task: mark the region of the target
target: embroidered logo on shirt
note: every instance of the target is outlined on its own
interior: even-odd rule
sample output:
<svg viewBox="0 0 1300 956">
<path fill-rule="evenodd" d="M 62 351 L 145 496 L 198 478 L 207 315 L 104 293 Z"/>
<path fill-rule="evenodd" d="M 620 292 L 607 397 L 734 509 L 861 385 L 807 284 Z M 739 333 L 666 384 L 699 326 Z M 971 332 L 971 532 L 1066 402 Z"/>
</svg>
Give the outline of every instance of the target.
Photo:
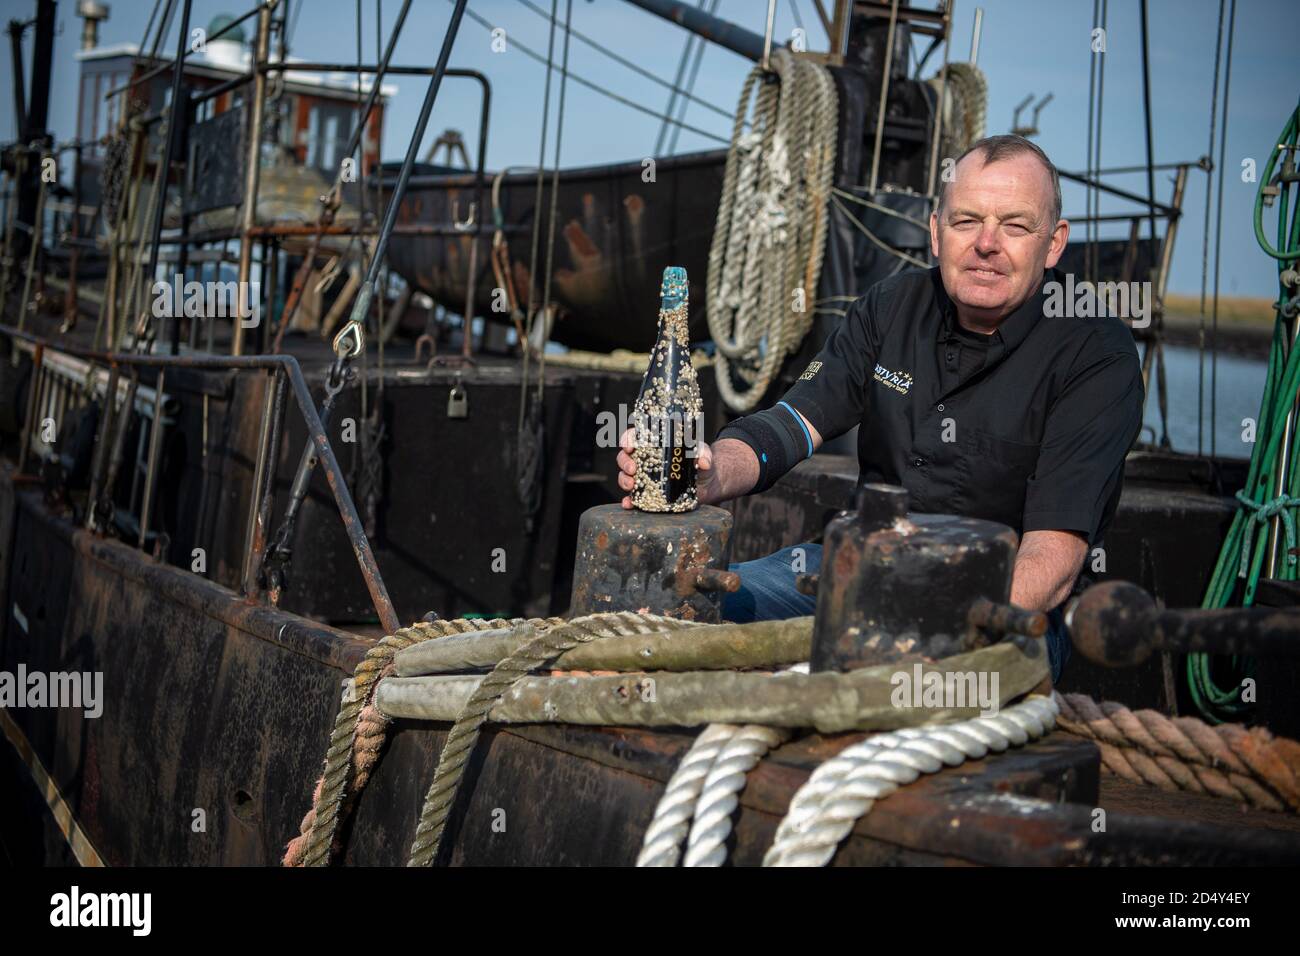
<svg viewBox="0 0 1300 956">
<path fill-rule="evenodd" d="M 823 363 L 819 361 L 812 361 L 803 373 L 800 375 L 799 380 L 804 381 L 811 381 L 820 370 Z"/>
<path fill-rule="evenodd" d="M 874 368 L 873 379 L 905 396 L 913 385 L 913 379 L 910 373 L 905 372 L 899 373 L 891 371 L 878 364 Z"/>
</svg>

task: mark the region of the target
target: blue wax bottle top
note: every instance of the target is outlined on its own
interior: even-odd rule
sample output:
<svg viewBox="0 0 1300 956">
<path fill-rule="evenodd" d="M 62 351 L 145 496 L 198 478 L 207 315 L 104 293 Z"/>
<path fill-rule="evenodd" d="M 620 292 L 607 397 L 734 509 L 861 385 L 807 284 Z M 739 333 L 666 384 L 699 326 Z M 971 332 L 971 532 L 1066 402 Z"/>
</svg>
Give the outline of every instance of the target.
<svg viewBox="0 0 1300 956">
<path fill-rule="evenodd" d="M 680 306 L 688 298 L 688 283 L 686 270 L 682 267 L 671 266 L 664 269 L 661 287 L 661 307 L 666 310 L 671 310 Z"/>
</svg>

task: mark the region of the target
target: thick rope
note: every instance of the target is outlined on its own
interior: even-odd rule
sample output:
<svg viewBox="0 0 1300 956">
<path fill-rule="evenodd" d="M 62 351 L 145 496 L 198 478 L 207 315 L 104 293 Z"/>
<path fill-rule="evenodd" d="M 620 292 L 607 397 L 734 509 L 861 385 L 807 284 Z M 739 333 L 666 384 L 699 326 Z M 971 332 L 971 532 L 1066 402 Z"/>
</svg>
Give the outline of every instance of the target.
<svg viewBox="0 0 1300 956">
<path fill-rule="evenodd" d="M 351 691 L 344 699 L 336 718 L 325 760 L 325 769 L 313 792 L 313 805 L 303 819 L 299 836 L 289 842 L 282 863 L 286 866 L 322 866 L 328 864 L 351 776 L 354 783 L 351 796 L 354 800 L 367 781 L 383 744 L 388 720 L 373 707 L 373 692 L 381 678 L 392 672 L 392 658 L 398 650 L 428 640 L 452 634 L 499 628 L 521 624 L 520 620 L 455 619 L 416 624 L 385 637 L 369 650 L 355 671 Z M 539 627 L 560 623 L 559 619 L 530 622 Z"/>
<path fill-rule="evenodd" d="M 752 724 L 738 728 L 725 743 L 705 778 L 696 802 L 683 865 L 688 867 L 724 865 L 727 855 L 726 841 L 732 831 L 732 816 L 739 803 L 739 794 L 744 787 L 748 774 L 768 752 L 786 741 L 791 733 L 787 730 Z"/>
<path fill-rule="evenodd" d="M 852 746 L 817 768 L 794 796 L 762 865 L 767 866 L 824 866 L 832 859 L 837 847 L 874 803 L 922 775 L 985 756 L 990 750 L 999 752 L 1042 736 L 1052 728 L 1058 707 L 1053 699 L 1034 695 L 992 717 L 983 717 L 950 724 L 902 730 L 870 737 Z"/>
<path fill-rule="evenodd" d="M 1105 768 L 1128 782 L 1153 786 L 1162 790 L 1206 793 L 1271 810 L 1300 810 L 1300 743 L 1273 735 L 1263 728 L 1248 729 L 1232 724 L 1213 726 L 1192 717 L 1171 718 L 1152 710 L 1133 711 L 1115 702 L 1097 702 L 1083 694 L 1056 694 L 1062 730 L 1097 742 Z"/>
<path fill-rule="evenodd" d="M 640 634 L 699 625 L 663 616 L 630 612 L 592 614 L 542 631 L 497 665 L 477 687 L 449 732 L 441 753 L 433 782 L 426 796 L 407 866 L 429 866 L 436 857 L 445 829 L 446 821 L 458 793 L 464 770 L 490 709 L 518 679 L 553 662 L 563 652 L 583 643 L 614 635 Z"/>
<path fill-rule="evenodd" d="M 707 776 L 717 757 L 739 728 L 732 724 L 712 724 L 705 727 L 685 755 L 666 787 L 657 805 L 636 862 L 637 867 L 673 867 L 678 862 L 682 840 L 687 836 L 697 801 Z"/>
<path fill-rule="evenodd" d="M 751 409 L 766 391 L 787 355 L 797 350 L 811 326 L 825 245 L 838 130 L 838 95 L 829 69 L 778 49 L 770 60 L 780 82 L 772 84 L 763 68 L 755 68 L 746 79 L 738 103 L 710 257 L 707 285 L 708 325 L 717 349 L 717 383 L 726 403 L 737 412 Z M 796 302 L 796 290 L 802 290 L 803 303 Z"/>
</svg>

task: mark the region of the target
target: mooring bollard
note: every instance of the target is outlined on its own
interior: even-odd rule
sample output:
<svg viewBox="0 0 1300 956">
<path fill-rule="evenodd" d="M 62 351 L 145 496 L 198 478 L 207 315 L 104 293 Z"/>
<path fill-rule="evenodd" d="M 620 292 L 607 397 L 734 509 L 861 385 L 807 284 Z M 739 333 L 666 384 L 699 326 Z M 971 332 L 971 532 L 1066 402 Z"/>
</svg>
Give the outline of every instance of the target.
<svg viewBox="0 0 1300 956">
<path fill-rule="evenodd" d="M 1018 536 L 1011 529 L 995 522 L 944 515 L 908 515 L 908 492 L 900 487 L 868 483 L 859 489 L 856 510 L 842 514 L 827 526 L 820 574 L 816 582 L 817 602 L 810 669 L 846 671 L 877 664 L 933 661 L 986 645 L 1008 631 L 1040 638 L 1046 629 L 1046 616 L 1008 606 Z"/>
<path fill-rule="evenodd" d="M 737 590 L 740 578 L 728 569 L 732 516 L 724 509 L 705 505 L 684 513 L 654 513 L 623 509 L 618 503 L 590 508 L 580 518 L 570 617 L 609 611 L 643 611 L 707 623 L 720 622 L 722 592 Z"/>
</svg>

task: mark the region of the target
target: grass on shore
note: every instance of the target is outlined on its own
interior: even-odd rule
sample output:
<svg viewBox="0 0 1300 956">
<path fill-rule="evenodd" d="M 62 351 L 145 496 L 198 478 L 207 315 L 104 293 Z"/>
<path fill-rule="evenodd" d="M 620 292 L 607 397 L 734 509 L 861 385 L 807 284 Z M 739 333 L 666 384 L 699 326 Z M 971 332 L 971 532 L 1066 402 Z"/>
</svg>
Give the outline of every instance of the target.
<svg viewBox="0 0 1300 956">
<path fill-rule="evenodd" d="M 1262 297 L 1228 297 L 1220 295 L 1218 303 L 1218 318 L 1220 323 L 1237 323 L 1272 328 L 1276 313 L 1273 308 L 1274 300 Z M 1182 295 L 1169 293 L 1164 300 L 1166 319 L 1185 320 L 1200 319 L 1200 297 L 1196 295 Z M 1212 296 L 1207 295 L 1205 309 L 1207 319 L 1212 314 L 1213 304 Z"/>
</svg>

